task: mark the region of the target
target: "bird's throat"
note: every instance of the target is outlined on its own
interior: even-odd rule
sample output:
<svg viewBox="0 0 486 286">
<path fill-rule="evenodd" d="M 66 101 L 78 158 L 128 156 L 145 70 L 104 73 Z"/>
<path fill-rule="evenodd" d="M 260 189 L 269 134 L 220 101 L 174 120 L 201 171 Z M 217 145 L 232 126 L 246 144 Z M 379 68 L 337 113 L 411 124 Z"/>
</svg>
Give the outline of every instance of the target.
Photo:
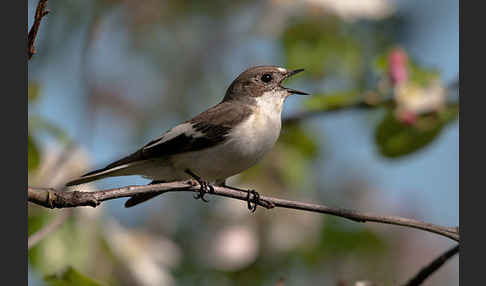
<svg viewBox="0 0 486 286">
<path fill-rule="evenodd" d="M 283 104 L 285 100 L 286 96 L 285 92 L 266 92 L 261 96 L 256 98 L 256 105 L 259 110 L 259 112 L 269 117 L 274 118 L 278 117 L 279 121 L 280 119 L 283 107 Z"/>
</svg>

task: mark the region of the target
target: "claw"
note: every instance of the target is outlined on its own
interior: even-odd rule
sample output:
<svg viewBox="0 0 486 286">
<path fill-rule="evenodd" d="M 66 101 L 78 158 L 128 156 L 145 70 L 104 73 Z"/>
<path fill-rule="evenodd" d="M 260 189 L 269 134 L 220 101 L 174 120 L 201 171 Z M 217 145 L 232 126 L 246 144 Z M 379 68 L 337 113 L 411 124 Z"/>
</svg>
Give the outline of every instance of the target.
<svg viewBox="0 0 486 286">
<path fill-rule="evenodd" d="M 247 206 L 251 213 L 254 213 L 256 210 L 260 198 L 260 194 L 254 190 L 247 190 Z M 253 199 L 251 200 L 250 194 L 253 195 Z M 253 201 L 253 205 L 251 205 L 251 201 Z"/>
<path fill-rule="evenodd" d="M 201 191 L 200 192 L 200 193 L 193 196 L 193 198 L 197 200 L 197 199 L 201 199 L 204 202 L 210 202 L 204 198 L 205 193 Z"/>
<path fill-rule="evenodd" d="M 207 182 L 203 181 L 200 182 L 200 187 L 199 194 L 193 195 L 194 199 L 200 199 L 205 202 L 207 202 L 209 201 L 205 199 L 204 196 L 207 192 L 214 190 L 215 189 L 210 189 L 213 187 L 211 186 L 208 191 L 208 186 L 210 186 Z"/>
<path fill-rule="evenodd" d="M 248 193 L 246 199 L 248 208 L 252 214 L 253 213 L 255 212 L 257 207 L 260 202 L 260 194 L 253 189 L 248 190 L 244 189 L 241 189 L 234 187 L 229 186 L 224 183 L 223 182 L 222 186 L 235 190 Z M 265 203 L 264 205 L 266 207 L 267 207 Z M 253 198 L 250 196 L 253 195 Z M 253 205 L 251 204 L 253 201 Z M 266 201 L 263 202 L 267 203 Z"/>
<path fill-rule="evenodd" d="M 199 184 L 200 186 L 199 194 L 193 195 L 194 199 L 200 199 L 205 202 L 210 202 L 204 198 L 204 196 L 207 192 L 208 193 L 214 192 L 214 187 L 206 181 L 202 180 L 202 178 L 196 175 L 189 170 L 186 170 L 186 173 L 193 177 Z"/>
</svg>

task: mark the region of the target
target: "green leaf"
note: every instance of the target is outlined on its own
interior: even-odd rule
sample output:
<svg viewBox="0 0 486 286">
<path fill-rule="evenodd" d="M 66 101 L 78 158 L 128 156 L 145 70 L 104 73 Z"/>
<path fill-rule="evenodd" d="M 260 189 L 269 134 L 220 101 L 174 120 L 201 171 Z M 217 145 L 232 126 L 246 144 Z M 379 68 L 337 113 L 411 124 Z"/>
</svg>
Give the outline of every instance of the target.
<svg viewBox="0 0 486 286">
<path fill-rule="evenodd" d="M 303 253 L 307 263 L 310 265 L 317 264 L 319 261 L 334 260 L 338 257 L 343 257 L 347 255 L 352 255 L 358 258 L 366 259 L 369 264 L 370 258 L 374 259 L 385 253 L 388 247 L 387 243 L 376 233 L 360 225 L 352 225 L 341 218 L 327 217 L 322 226 L 318 244 L 314 247 L 306 249 Z"/>
<path fill-rule="evenodd" d="M 41 229 L 49 222 L 50 218 L 47 210 L 43 209 L 36 210 L 31 213 L 31 209 L 29 209 L 28 224 L 28 237 L 35 233 Z M 44 239 L 28 250 L 28 259 L 30 267 L 35 271 L 44 271 L 45 269 L 46 263 L 43 250 L 43 244 L 45 243 L 45 239 Z"/>
<path fill-rule="evenodd" d="M 361 47 L 357 41 L 348 34 L 344 34 L 340 20 L 335 17 L 329 17 L 325 19 L 315 18 L 311 17 L 297 22 L 286 28 L 282 36 L 282 42 L 285 54 L 287 65 L 290 68 L 306 68 L 306 74 L 312 76 L 319 78 L 327 74 L 334 74 L 357 75 L 361 70 L 363 63 Z"/>
<path fill-rule="evenodd" d="M 408 125 L 397 120 L 393 112 L 391 111 L 387 114 L 381 123 L 377 127 L 375 133 L 375 140 L 379 148 L 379 152 L 386 157 L 393 158 L 403 156 L 420 150 L 432 142 L 440 133 L 445 124 L 455 118 L 454 111 L 448 109 L 443 113 L 424 115 L 420 116 L 417 122 L 412 126 Z"/>
<path fill-rule="evenodd" d="M 91 266 L 102 257 L 103 263 L 112 263 L 99 248 L 100 236 L 98 232 L 97 225 L 91 225 L 89 232 L 81 226 L 89 221 L 80 221 L 80 217 L 71 216 L 55 231 L 51 233 L 28 251 L 29 264 L 32 270 L 39 274 L 54 273 L 58 273 L 70 266 L 83 270 L 88 269 L 92 269 Z M 57 216 L 50 214 L 47 218 L 43 216 L 50 213 L 48 211 L 44 214 L 33 214 L 29 215 L 29 232 L 35 231 L 50 223 Z M 92 255 L 93 251 L 97 253 L 96 257 Z"/>
<path fill-rule="evenodd" d="M 287 147 L 292 148 L 299 152 L 302 155 L 307 158 L 313 158 L 317 156 L 318 150 L 318 146 L 316 138 L 309 132 L 303 128 L 298 124 L 290 124 L 282 131 L 279 140 L 279 142 L 287 145 Z"/>
<path fill-rule="evenodd" d="M 378 251 L 385 249 L 386 245 L 384 241 L 375 233 L 361 226 L 356 227 L 352 226 L 347 228 L 347 223 L 338 218 L 330 218 L 325 221 L 321 234 L 321 239 L 320 244 L 322 248 L 332 253 L 350 253 L 358 251 L 373 253 L 377 254 Z"/>
<path fill-rule="evenodd" d="M 33 137 L 29 134 L 28 139 L 28 172 L 34 171 L 39 165 L 40 161 L 40 154 L 38 146 L 36 142 Z"/>
<path fill-rule="evenodd" d="M 380 73 L 384 73 L 387 71 L 388 65 L 388 57 L 389 51 L 385 52 L 387 53 L 379 54 L 381 55 L 377 56 L 374 62 L 374 66 L 376 70 Z"/>
<path fill-rule="evenodd" d="M 451 103 L 447 105 L 445 109 L 440 111 L 438 114 L 443 123 L 449 123 L 457 119 L 459 115 L 459 103 Z"/>
<path fill-rule="evenodd" d="M 310 110 L 331 110 L 338 109 L 355 104 L 359 100 L 357 91 L 342 91 L 338 92 L 324 94 L 317 94 L 310 97 L 303 102 L 304 107 Z"/>
<path fill-rule="evenodd" d="M 417 64 L 410 60 L 409 65 L 409 77 L 410 81 L 411 81 L 418 84 L 422 86 L 426 86 L 427 85 L 432 81 L 439 78 L 439 74 L 438 70 L 434 69 L 426 69 L 421 67 Z"/>
<path fill-rule="evenodd" d="M 280 176 L 284 180 L 283 182 L 288 186 L 292 188 L 299 188 L 304 189 L 305 187 L 302 183 L 303 179 L 309 174 L 309 169 L 310 167 L 309 162 L 302 154 L 299 150 L 288 146 L 286 148 L 282 148 L 282 154 L 280 157 L 281 164 L 276 167 Z"/>
<path fill-rule="evenodd" d="M 90 278 L 83 275 L 70 266 L 66 271 L 59 275 L 55 275 L 57 274 L 46 276 L 44 279 L 49 285 L 54 286 L 99 286 L 103 285 L 99 283 Z"/>
<path fill-rule="evenodd" d="M 28 99 L 29 103 L 33 103 L 34 102 L 39 98 L 40 92 L 40 86 L 39 84 L 35 82 L 31 82 L 28 86 Z"/>
<path fill-rule="evenodd" d="M 28 236 L 29 236 L 41 229 L 46 223 L 48 221 L 49 217 L 46 211 L 42 210 L 41 210 L 33 214 L 29 214 L 28 219 Z"/>
</svg>

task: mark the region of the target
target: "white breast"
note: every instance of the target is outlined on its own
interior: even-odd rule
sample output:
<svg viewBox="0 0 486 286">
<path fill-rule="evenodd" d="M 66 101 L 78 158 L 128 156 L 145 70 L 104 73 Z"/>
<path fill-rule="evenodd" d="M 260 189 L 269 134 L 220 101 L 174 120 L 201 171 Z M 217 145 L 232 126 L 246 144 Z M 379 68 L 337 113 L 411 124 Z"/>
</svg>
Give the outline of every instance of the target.
<svg viewBox="0 0 486 286">
<path fill-rule="evenodd" d="M 279 137 L 281 126 L 281 113 L 284 99 L 285 98 L 274 93 L 267 93 L 260 97 L 256 98 L 257 104 L 254 108 L 254 113 L 234 131 L 230 136 L 239 142 L 238 146 L 245 155 L 258 161 L 271 149 Z"/>
<path fill-rule="evenodd" d="M 257 105 L 253 107 L 253 113 L 244 121 L 234 128 L 228 136 L 225 143 L 205 150 L 178 155 L 177 161 L 179 166 L 175 166 L 177 170 L 181 170 L 186 165 L 195 173 L 208 180 L 220 180 L 237 174 L 251 167 L 264 157 L 264 155 L 270 151 L 276 142 L 279 136 L 281 127 L 281 114 L 283 102 L 285 97 L 275 93 L 270 93 L 257 98 Z"/>
</svg>

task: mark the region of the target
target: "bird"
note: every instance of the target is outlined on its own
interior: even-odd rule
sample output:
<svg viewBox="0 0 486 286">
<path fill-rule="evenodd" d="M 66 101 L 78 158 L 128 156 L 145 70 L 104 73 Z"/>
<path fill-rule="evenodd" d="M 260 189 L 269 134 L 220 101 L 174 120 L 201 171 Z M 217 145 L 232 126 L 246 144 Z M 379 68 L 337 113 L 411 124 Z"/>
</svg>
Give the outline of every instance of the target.
<svg viewBox="0 0 486 286">
<path fill-rule="evenodd" d="M 272 148 L 280 135 L 283 104 L 287 97 L 293 94 L 310 95 L 307 93 L 282 86 L 282 82 L 292 76 L 305 70 L 303 69 L 290 70 L 279 66 L 262 65 L 251 67 L 243 71 L 228 87 L 222 101 L 196 116 L 173 127 L 135 152 L 100 169 L 88 173 L 67 183 L 66 186 L 74 186 L 109 177 L 136 175 L 152 180 L 151 184 L 184 180 L 197 181 L 200 186 L 200 193 L 194 198 L 204 200 L 204 194 L 215 190 L 211 184 L 226 187 L 226 179 L 242 172 L 259 162 Z M 160 194 L 139 194 L 131 197 L 125 203 L 125 207 L 133 207 Z M 250 203 L 250 192 L 254 195 L 254 203 L 260 196 L 253 190 L 248 190 L 248 209 L 255 211 L 257 203 L 252 207 Z"/>
</svg>

